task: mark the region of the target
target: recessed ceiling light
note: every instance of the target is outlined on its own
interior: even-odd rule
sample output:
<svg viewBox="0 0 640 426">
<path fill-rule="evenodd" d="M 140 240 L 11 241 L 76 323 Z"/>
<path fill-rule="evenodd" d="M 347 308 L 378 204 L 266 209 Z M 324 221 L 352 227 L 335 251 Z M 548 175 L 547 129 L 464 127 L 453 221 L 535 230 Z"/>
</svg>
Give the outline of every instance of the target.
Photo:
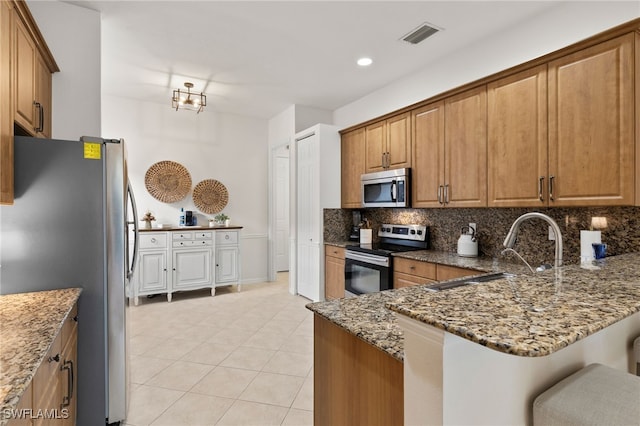
<svg viewBox="0 0 640 426">
<path fill-rule="evenodd" d="M 367 57 L 362 57 L 357 60 L 357 64 L 360 66 L 365 67 L 371 65 L 373 61 L 372 60 L 371 58 Z"/>
</svg>

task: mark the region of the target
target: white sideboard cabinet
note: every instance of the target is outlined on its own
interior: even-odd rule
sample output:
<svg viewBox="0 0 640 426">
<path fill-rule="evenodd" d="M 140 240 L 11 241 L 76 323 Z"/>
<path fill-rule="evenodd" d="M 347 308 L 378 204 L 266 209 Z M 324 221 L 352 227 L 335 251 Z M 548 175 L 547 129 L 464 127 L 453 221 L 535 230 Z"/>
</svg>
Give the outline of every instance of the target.
<svg viewBox="0 0 640 426">
<path fill-rule="evenodd" d="M 150 230 L 140 232 L 139 251 L 136 272 L 132 281 L 134 304 L 138 306 L 140 296 L 166 294 L 170 303 L 174 292 L 210 288 L 212 297 L 217 286 L 237 284 L 240 291 L 240 227 L 225 228 L 181 228 L 169 230 Z"/>
</svg>

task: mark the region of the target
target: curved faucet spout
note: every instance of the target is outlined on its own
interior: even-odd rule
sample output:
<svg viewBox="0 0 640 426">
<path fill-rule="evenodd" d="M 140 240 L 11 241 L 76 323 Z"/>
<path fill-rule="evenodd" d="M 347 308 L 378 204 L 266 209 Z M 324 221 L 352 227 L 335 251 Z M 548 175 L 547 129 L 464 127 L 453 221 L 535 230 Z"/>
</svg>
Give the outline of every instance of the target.
<svg viewBox="0 0 640 426">
<path fill-rule="evenodd" d="M 553 230 L 555 235 L 555 267 L 559 267 L 562 266 L 563 260 L 563 244 L 562 235 L 559 226 L 552 218 L 545 214 L 537 212 L 530 212 L 522 215 L 515 220 L 510 229 L 503 243 L 504 247 L 511 250 L 515 244 L 517 234 L 519 230 L 521 223 L 528 219 L 535 218 L 541 219 L 547 222 Z"/>
</svg>

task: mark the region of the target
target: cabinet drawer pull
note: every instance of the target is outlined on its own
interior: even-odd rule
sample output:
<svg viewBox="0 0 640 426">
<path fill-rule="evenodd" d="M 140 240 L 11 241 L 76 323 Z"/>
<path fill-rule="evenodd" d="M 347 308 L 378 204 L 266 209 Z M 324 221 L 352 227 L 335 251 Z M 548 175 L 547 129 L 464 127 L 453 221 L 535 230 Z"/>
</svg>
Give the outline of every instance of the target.
<svg viewBox="0 0 640 426">
<path fill-rule="evenodd" d="M 439 184 L 437 194 L 437 199 L 439 204 L 443 204 L 442 199 L 442 192 L 443 186 Z"/>
<path fill-rule="evenodd" d="M 67 385 L 68 395 L 63 396 L 63 401 L 60 408 L 63 408 L 69 406 L 73 397 L 74 389 L 74 364 L 72 360 L 65 360 L 61 368 L 63 370 L 67 370 L 68 372 L 67 380 L 68 386 Z"/>
<path fill-rule="evenodd" d="M 60 360 L 60 355 L 58 354 L 54 355 L 56 356 L 51 357 L 51 355 L 48 359 L 48 363 L 49 361 L 50 363 L 56 361 L 54 362 L 59 362 Z"/>
<path fill-rule="evenodd" d="M 157 241 L 156 238 L 151 238 L 151 242 L 154 243 L 158 242 Z"/>
<path fill-rule="evenodd" d="M 444 204 L 449 204 L 449 184 L 445 184 L 444 187 Z"/>
<path fill-rule="evenodd" d="M 76 322 L 78 322 L 78 315 L 77 315 L 73 317 L 73 321 Z"/>
<path fill-rule="evenodd" d="M 225 235 L 225 239 L 228 240 L 229 240 L 230 236 L 229 238 L 229 235 Z"/>
<path fill-rule="evenodd" d="M 555 177 L 556 176 L 551 175 L 549 178 L 549 197 L 550 201 L 554 201 L 553 188 L 553 184 Z"/>
</svg>

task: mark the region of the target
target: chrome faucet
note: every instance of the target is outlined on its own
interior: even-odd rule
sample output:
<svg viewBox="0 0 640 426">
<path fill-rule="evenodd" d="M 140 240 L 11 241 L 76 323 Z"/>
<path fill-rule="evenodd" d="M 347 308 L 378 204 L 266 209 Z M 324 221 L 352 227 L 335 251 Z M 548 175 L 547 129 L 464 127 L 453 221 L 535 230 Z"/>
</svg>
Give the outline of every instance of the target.
<svg viewBox="0 0 640 426">
<path fill-rule="evenodd" d="M 503 244 L 506 249 L 504 251 L 513 250 L 513 246 L 515 245 L 516 237 L 521 223 L 528 219 L 535 218 L 541 219 L 549 223 L 555 234 L 555 268 L 562 266 L 563 241 L 560 229 L 557 223 L 549 216 L 538 212 L 529 212 L 531 213 L 526 213 L 517 218 L 512 225 L 505 239 Z"/>
</svg>

